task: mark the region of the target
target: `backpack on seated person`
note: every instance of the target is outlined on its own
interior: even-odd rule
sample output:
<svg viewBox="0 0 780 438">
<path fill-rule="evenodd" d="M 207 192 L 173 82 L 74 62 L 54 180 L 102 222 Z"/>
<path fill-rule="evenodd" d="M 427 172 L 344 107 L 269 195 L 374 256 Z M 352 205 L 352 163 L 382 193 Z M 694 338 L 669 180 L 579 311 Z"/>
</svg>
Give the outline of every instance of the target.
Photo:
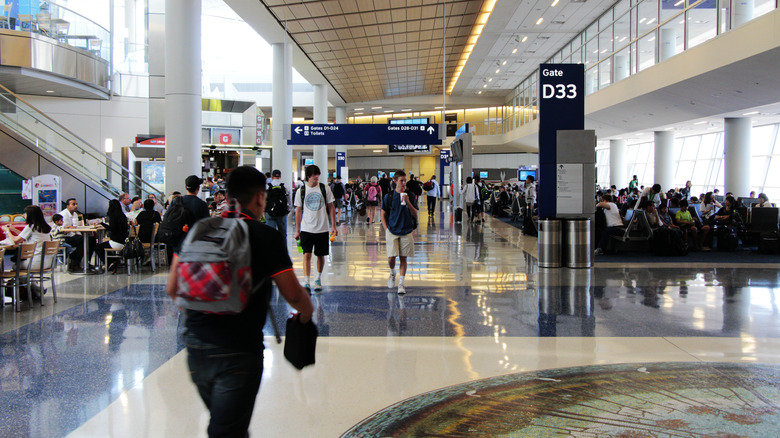
<svg viewBox="0 0 780 438">
<path fill-rule="evenodd" d="M 288 201 L 285 188 L 283 183 L 277 186 L 275 186 L 268 182 L 266 210 L 266 213 L 273 217 L 277 217 L 286 216 L 289 212 Z"/>
<path fill-rule="evenodd" d="M 433 190 L 435 186 L 432 180 L 428 180 L 428 181 L 424 183 L 422 187 L 425 192 Z"/>
<path fill-rule="evenodd" d="M 191 212 L 185 208 L 182 202 L 178 202 L 167 209 L 158 230 L 158 240 L 168 245 L 175 245 L 182 241 L 187 232 L 189 224 L 193 222 L 193 217 Z"/>
<path fill-rule="evenodd" d="M 195 224 L 187 235 L 178 256 L 178 285 L 176 305 L 182 308 L 213 314 L 237 314 L 244 310 L 251 295 L 259 289 L 260 283 L 253 288 L 251 265 L 251 249 L 249 243 L 249 228 L 244 218 L 250 218 L 244 214 L 239 218 L 234 218 L 223 216 L 204 219 Z"/>
</svg>

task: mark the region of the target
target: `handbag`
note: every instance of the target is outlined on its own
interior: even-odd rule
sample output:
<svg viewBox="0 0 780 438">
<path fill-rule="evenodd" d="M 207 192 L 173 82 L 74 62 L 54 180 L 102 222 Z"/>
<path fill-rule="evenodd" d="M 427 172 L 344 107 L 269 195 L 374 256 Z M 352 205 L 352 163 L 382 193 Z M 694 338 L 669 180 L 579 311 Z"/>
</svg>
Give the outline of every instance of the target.
<svg viewBox="0 0 780 438">
<path fill-rule="evenodd" d="M 318 335 L 318 331 L 316 326 L 311 320 L 305 324 L 301 323 L 298 315 L 294 315 L 286 321 L 286 333 L 284 349 L 284 356 L 296 369 L 300 370 L 307 366 L 315 363 L 316 342 Z"/>
<path fill-rule="evenodd" d="M 309 365 L 315 364 L 316 342 L 318 335 L 318 331 L 316 326 L 312 320 L 305 324 L 301 323 L 298 313 L 287 319 L 286 325 L 285 346 L 284 344 L 283 354 L 286 360 L 292 364 L 296 369 L 300 370 Z M 282 341 L 274 315 L 273 307 L 271 305 L 269 296 L 268 309 L 268 316 L 271 320 L 277 344 L 281 344 Z"/>
</svg>

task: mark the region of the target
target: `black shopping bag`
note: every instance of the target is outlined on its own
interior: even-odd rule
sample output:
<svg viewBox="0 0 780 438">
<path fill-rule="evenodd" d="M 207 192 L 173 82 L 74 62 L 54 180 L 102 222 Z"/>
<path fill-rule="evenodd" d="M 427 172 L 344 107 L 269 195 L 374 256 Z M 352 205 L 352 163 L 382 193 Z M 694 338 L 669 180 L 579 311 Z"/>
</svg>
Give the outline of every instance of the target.
<svg viewBox="0 0 780 438">
<path fill-rule="evenodd" d="M 296 368 L 300 370 L 309 365 L 313 365 L 315 362 L 316 341 L 318 336 L 318 331 L 316 325 L 311 321 L 305 324 L 301 323 L 298 314 L 287 320 L 286 327 L 286 333 L 284 349 L 284 357 Z"/>
</svg>

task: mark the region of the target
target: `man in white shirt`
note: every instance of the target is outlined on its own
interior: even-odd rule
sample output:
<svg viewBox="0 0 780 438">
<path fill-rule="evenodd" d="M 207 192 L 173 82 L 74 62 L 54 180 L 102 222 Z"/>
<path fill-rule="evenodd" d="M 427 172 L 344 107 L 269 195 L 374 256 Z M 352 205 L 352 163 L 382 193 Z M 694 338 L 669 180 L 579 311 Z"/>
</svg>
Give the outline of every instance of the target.
<svg viewBox="0 0 780 438">
<path fill-rule="evenodd" d="M 603 194 L 601 203 L 598 203 L 596 207 L 601 207 L 604 211 L 606 219 L 606 227 L 603 232 L 595 251 L 595 255 L 600 255 L 604 254 L 608 247 L 610 236 L 615 235 L 621 235 L 624 233 L 623 226 L 623 222 L 618 208 L 616 204 L 612 202 L 612 196 L 608 194 Z"/>
<path fill-rule="evenodd" d="M 647 187 L 643 189 L 640 195 L 639 200 L 643 197 L 647 197 L 648 202 L 654 203 L 656 209 L 659 209 L 664 195 L 661 194 L 661 184 L 655 184 L 651 187 Z"/>
<path fill-rule="evenodd" d="M 436 180 L 436 176 L 432 175 L 429 181 L 434 186 L 426 192 L 427 199 L 428 213 L 429 216 L 433 216 L 435 213 L 436 203 L 440 193 L 440 186 Z"/>
<path fill-rule="evenodd" d="M 331 189 L 327 185 L 319 183 L 320 171 L 319 167 L 315 165 L 307 166 L 305 172 L 307 183 L 299 189 L 295 196 L 294 205 L 296 209 L 296 231 L 294 237 L 297 241 L 299 239 L 304 255 L 304 272 L 305 282 L 304 287 L 309 291 L 311 290 L 310 283 L 312 251 L 317 257 L 317 267 L 318 275 L 315 281 L 315 291 L 322 291 L 321 276 L 324 266 L 325 258 L 329 253 L 328 219 L 330 219 L 330 225 L 331 234 L 335 237 L 337 233 L 335 216 L 334 199 Z"/>
<path fill-rule="evenodd" d="M 83 239 L 88 239 L 88 249 L 87 260 L 91 258 L 95 245 L 95 240 L 89 236 L 80 233 L 68 232 L 63 242 L 76 249 L 70 254 L 69 270 L 73 272 L 82 272 L 83 270 L 79 267 L 84 256 L 84 250 Z M 66 200 L 66 208 L 59 213 L 63 218 L 63 229 L 67 231 L 68 228 L 76 227 L 81 225 L 77 212 L 78 204 L 75 198 L 70 198 Z"/>
</svg>

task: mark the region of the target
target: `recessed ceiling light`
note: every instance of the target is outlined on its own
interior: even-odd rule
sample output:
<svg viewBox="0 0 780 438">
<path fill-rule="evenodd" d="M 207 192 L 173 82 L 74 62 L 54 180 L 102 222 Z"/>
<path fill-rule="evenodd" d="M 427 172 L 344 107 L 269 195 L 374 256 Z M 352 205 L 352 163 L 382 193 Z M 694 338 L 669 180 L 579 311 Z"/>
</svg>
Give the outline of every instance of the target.
<svg viewBox="0 0 780 438">
<path fill-rule="evenodd" d="M 433 109 L 443 109 L 443 107 L 439 106 L 440 107 L 436 107 Z"/>
<path fill-rule="evenodd" d="M 371 109 L 379 109 L 383 108 L 380 106 L 376 106 L 378 107 L 371 107 Z"/>
<path fill-rule="evenodd" d="M 380 149 L 381 150 L 373 150 L 374 153 L 380 153 L 384 151 Z"/>
<path fill-rule="evenodd" d="M 489 78 L 488 81 L 488 82 L 492 82 L 493 78 Z"/>
<path fill-rule="evenodd" d="M 506 65 L 507 63 L 506 59 L 505 61 L 503 61 L 501 65 Z"/>
<path fill-rule="evenodd" d="M 365 113 L 362 112 L 358 112 L 354 113 L 354 115 L 361 115 Z"/>
<path fill-rule="evenodd" d="M 554 0 L 552 4 L 551 3 L 551 7 L 555 7 L 559 2 L 561 0 Z"/>
<path fill-rule="evenodd" d="M 746 116 L 759 114 L 759 111 L 751 111 L 753 112 L 743 113 L 743 116 Z"/>
<path fill-rule="evenodd" d="M 487 84 L 485 84 L 484 83 L 483 88 L 486 88 L 487 86 Z"/>
<path fill-rule="evenodd" d="M 54 93 L 54 91 L 52 90 L 46 90 L 46 93 Z"/>
<path fill-rule="evenodd" d="M 543 17 L 541 17 L 537 20 L 536 25 L 537 25 L 541 24 L 543 21 Z"/>
<path fill-rule="evenodd" d="M 707 121 L 702 121 L 694 123 L 694 125 L 700 125 L 708 123 Z"/>
<path fill-rule="evenodd" d="M 498 74 L 500 71 L 500 69 L 496 69 L 495 73 Z"/>
<path fill-rule="evenodd" d="M 382 112 L 386 113 L 390 113 L 394 111 L 392 110 L 385 110 Z"/>
<path fill-rule="evenodd" d="M 361 111 L 365 109 L 363 108 L 355 108 L 352 110 L 357 111 Z"/>
<path fill-rule="evenodd" d="M 402 109 L 401 111 L 405 112 L 412 111 L 412 109 Z"/>
<path fill-rule="evenodd" d="M 516 53 L 518 50 L 517 48 L 516 48 L 512 50 L 512 54 Z"/>
<path fill-rule="evenodd" d="M 528 40 L 528 36 L 524 36 L 521 41 L 522 42 L 526 42 Z"/>
<path fill-rule="evenodd" d="M 481 89 L 480 92 L 479 90 L 477 94 L 482 94 L 482 93 Z"/>
<path fill-rule="evenodd" d="M 639 24 L 641 24 L 648 19 L 645 17 L 641 19 L 640 18 Z"/>
</svg>

